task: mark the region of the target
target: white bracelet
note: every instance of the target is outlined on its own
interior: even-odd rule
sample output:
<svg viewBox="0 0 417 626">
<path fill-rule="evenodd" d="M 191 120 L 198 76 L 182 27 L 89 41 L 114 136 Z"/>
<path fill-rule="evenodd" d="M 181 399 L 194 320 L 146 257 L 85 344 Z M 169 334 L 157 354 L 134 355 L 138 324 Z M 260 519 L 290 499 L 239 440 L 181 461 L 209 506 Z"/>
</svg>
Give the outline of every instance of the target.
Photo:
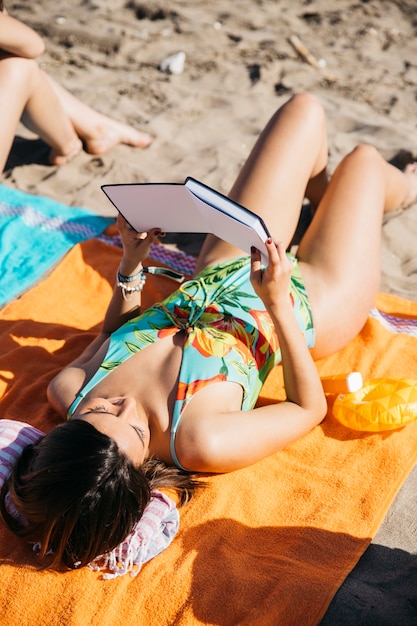
<svg viewBox="0 0 417 626">
<path fill-rule="evenodd" d="M 146 280 L 146 275 L 141 271 L 140 275 L 136 276 L 141 280 L 136 286 L 130 286 L 125 282 L 118 281 L 117 286 L 121 288 L 122 292 L 123 300 L 128 301 L 133 293 L 142 291 Z"/>
</svg>

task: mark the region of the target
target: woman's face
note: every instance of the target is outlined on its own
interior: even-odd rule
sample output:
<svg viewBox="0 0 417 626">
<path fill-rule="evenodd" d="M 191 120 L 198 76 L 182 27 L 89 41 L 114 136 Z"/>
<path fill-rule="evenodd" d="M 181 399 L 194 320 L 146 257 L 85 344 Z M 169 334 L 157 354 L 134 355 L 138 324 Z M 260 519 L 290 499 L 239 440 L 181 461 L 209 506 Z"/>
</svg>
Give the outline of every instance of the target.
<svg viewBox="0 0 417 626">
<path fill-rule="evenodd" d="M 74 413 L 71 419 L 80 419 L 93 425 L 97 430 L 113 439 L 117 444 L 120 450 L 137 466 L 141 465 L 148 456 L 150 435 L 149 428 L 147 421 L 139 418 L 135 400 L 130 397 L 118 397 L 114 398 L 92 398 L 81 402 Z"/>
</svg>

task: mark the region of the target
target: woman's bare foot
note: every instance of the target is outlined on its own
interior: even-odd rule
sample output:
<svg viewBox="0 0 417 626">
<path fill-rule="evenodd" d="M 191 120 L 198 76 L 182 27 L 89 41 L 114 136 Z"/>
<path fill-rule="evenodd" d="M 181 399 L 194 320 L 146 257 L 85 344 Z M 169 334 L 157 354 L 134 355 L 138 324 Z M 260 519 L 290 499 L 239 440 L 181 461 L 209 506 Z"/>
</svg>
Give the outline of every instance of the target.
<svg viewBox="0 0 417 626">
<path fill-rule="evenodd" d="M 88 136 L 82 136 L 83 143 L 78 137 L 64 152 L 52 149 L 49 155 L 49 161 L 51 165 L 61 166 L 66 164 L 70 161 L 82 150 L 84 141 L 84 146 L 87 153 L 95 155 L 102 155 L 118 144 L 125 144 L 130 146 L 143 148 L 148 146 L 153 140 L 152 136 L 146 133 L 139 131 L 128 125 L 104 116 L 100 116 L 100 120 L 95 126 L 94 130 L 90 132 Z"/>
<path fill-rule="evenodd" d="M 90 131 L 89 136 L 81 137 L 84 141 L 86 151 L 90 154 L 99 155 L 104 154 L 113 147 L 119 144 L 124 144 L 134 147 L 145 148 L 153 141 L 153 137 L 147 133 L 137 130 L 131 126 L 104 116 L 96 126 L 94 130 Z"/>
<path fill-rule="evenodd" d="M 64 153 L 60 152 L 55 149 L 51 149 L 49 155 L 48 160 L 51 165 L 61 166 L 66 164 L 72 160 L 82 149 L 82 143 L 80 139 L 76 138 Z"/>
<path fill-rule="evenodd" d="M 409 191 L 405 199 L 400 205 L 399 209 L 404 209 L 409 207 L 417 201 L 417 162 L 413 162 L 406 165 L 403 171 L 404 175 L 407 177 L 409 185 Z"/>
</svg>

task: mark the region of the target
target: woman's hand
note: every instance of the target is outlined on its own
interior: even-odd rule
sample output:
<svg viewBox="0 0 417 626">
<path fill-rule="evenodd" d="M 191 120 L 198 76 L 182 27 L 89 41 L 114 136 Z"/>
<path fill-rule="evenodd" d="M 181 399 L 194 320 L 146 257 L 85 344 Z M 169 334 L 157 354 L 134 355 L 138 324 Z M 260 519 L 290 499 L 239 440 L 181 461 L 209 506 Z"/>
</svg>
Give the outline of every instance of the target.
<svg viewBox="0 0 417 626">
<path fill-rule="evenodd" d="M 133 229 L 125 219 L 119 213 L 117 223 L 123 245 L 123 256 L 120 268 L 121 273 L 129 275 L 135 271 L 145 258 L 149 255 L 151 244 L 156 241 L 162 233 L 160 228 L 155 228 L 146 233 L 139 233 Z"/>
<path fill-rule="evenodd" d="M 263 270 L 261 266 L 261 257 L 260 252 L 256 249 L 252 249 L 251 260 L 251 282 L 256 293 L 262 300 L 268 310 L 275 307 L 279 307 L 284 303 L 289 303 L 289 294 L 292 265 L 291 261 L 287 256 L 284 246 L 281 241 L 276 246 L 270 238 L 266 243 L 269 259 L 269 263 L 267 268 Z"/>
</svg>

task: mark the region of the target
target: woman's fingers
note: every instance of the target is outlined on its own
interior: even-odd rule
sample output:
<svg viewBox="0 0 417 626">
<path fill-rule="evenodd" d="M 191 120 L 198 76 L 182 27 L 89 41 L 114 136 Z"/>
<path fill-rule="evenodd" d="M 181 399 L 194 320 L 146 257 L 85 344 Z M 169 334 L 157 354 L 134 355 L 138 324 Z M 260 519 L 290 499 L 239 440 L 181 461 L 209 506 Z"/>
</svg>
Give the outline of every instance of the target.
<svg viewBox="0 0 417 626">
<path fill-rule="evenodd" d="M 285 274 L 291 271 L 292 267 L 292 261 L 288 258 L 284 244 L 282 242 L 278 242 L 275 247 L 274 245 L 275 250 L 270 252 L 270 265 L 276 269 L 281 274 Z"/>
<path fill-rule="evenodd" d="M 268 267 L 266 270 L 271 277 L 276 271 L 280 271 L 282 267 L 286 260 L 286 252 L 284 244 L 281 241 L 276 244 L 270 239 L 266 241 L 266 245 L 268 253 L 269 260 Z"/>
<path fill-rule="evenodd" d="M 267 309 L 272 306 L 276 306 L 287 299 L 289 294 L 292 265 L 291 261 L 287 256 L 285 247 L 282 241 L 276 244 L 271 240 L 267 240 L 266 245 L 269 259 L 267 268 L 262 268 L 260 251 L 252 248 L 251 255 L 251 279 L 252 285 L 256 293 L 263 301 Z"/>
<path fill-rule="evenodd" d="M 261 255 L 259 250 L 252 246 L 251 251 L 251 281 L 254 282 L 261 283 L 262 279 L 262 272 Z"/>
<path fill-rule="evenodd" d="M 283 243 L 282 242 L 278 242 L 276 245 L 276 248 L 279 258 L 281 261 L 285 259 L 286 257 L 286 251 Z"/>
</svg>

